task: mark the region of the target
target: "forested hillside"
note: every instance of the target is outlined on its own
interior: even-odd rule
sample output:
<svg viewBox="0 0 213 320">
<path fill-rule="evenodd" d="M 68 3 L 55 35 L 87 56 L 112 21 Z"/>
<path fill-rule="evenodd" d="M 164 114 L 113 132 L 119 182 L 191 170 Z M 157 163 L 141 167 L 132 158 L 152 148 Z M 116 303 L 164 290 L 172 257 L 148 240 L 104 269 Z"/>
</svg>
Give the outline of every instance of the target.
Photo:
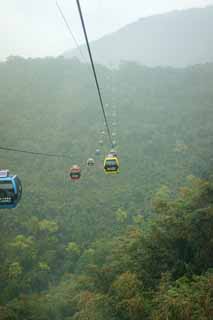
<svg viewBox="0 0 213 320">
<path fill-rule="evenodd" d="M 12 173 L 17 173 L 23 184 L 23 197 L 17 210 L 0 210 L 0 320 L 38 319 L 43 320 L 118 320 L 149 319 L 158 320 L 213 319 L 212 294 L 213 281 L 212 270 L 213 218 L 212 197 L 213 191 L 212 172 L 213 150 L 212 146 L 213 126 L 212 102 L 213 98 L 213 64 L 200 65 L 180 70 L 169 68 L 148 68 L 132 63 L 123 63 L 116 71 L 97 65 L 97 69 L 110 126 L 112 122 L 112 107 L 117 106 L 117 148 L 121 163 L 120 174 L 115 176 L 106 176 L 103 170 L 103 160 L 110 147 L 105 135 L 101 156 L 95 156 L 101 131 L 105 129 L 96 91 L 89 65 L 83 64 L 76 60 L 67 60 L 63 58 L 29 59 L 10 57 L 6 62 L 0 64 L 0 126 L 1 146 L 68 155 L 72 158 L 49 158 L 0 150 L 0 168 L 9 168 Z M 84 169 L 80 181 L 72 182 L 69 178 L 69 167 L 77 162 Z M 94 168 L 87 168 L 86 162 L 89 157 L 95 158 L 96 164 Z"/>
<path fill-rule="evenodd" d="M 97 40 L 91 43 L 92 51 L 95 57 L 96 62 L 112 67 L 117 66 L 123 61 L 133 61 L 148 66 L 161 66 L 184 67 L 197 64 L 209 62 L 213 62 L 213 43 L 211 40 L 213 36 L 213 5 L 205 8 L 197 8 L 170 12 L 158 15 L 142 18 L 135 22 L 127 25 L 113 33 L 108 34 Z M 64 53 L 65 58 L 76 57 L 82 59 L 78 49 L 75 49 Z M 89 59 L 86 50 L 86 45 L 79 46 L 86 59 Z"/>
</svg>

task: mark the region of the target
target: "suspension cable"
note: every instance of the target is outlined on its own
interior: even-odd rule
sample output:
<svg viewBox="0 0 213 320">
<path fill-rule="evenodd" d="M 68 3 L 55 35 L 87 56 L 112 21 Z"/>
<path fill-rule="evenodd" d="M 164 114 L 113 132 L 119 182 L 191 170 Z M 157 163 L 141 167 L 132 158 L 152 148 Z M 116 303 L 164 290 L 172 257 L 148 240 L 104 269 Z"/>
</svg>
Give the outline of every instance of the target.
<svg viewBox="0 0 213 320">
<path fill-rule="evenodd" d="M 87 34 L 85 25 L 84 21 L 80 4 L 79 0 L 76 0 L 79 13 L 83 30 L 86 42 L 89 55 L 92 68 L 94 76 L 97 89 L 100 102 L 104 118 L 107 130 L 110 143 L 113 146 L 112 138 L 106 115 L 104 107 L 102 98 L 100 89 L 96 72 L 94 64 L 90 47 Z"/>
<path fill-rule="evenodd" d="M 0 150 L 2 150 L 16 152 L 28 154 L 34 155 L 38 155 L 48 157 L 64 158 L 68 158 L 71 159 L 71 156 L 64 154 L 58 154 L 48 153 L 38 152 L 30 151 L 26 150 L 18 149 L 7 147 L 0 146 Z"/>
<path fill-rule="evenodd" d="M 56 0 L 56 5 L 59 12 L 69 32 L 72 38 L 75 43 L 76 46 L 80 53 L 83 60 L 83 63 L 84 61 L 86 64 L 86 60 L 83 53 L 77 40 L 73 33 L 69 24 L 60 6 L 58 2 Z"/>
</svg>

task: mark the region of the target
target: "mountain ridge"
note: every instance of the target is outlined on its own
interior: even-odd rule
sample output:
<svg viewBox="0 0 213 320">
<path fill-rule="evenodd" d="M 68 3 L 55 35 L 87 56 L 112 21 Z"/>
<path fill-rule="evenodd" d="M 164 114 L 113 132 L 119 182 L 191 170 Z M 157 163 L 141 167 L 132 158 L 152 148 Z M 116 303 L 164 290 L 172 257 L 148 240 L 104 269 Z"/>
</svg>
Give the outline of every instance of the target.
<svg viewBox="0 0 213 320">
<path fill-rule="evenodd" d="M 91 42 L 91 48 L 96 62 L 102 64 L 109 66 L 117 66 L 123 61 L 133 61 L 150 67 L 155 66 L 164 66 L 185 67 L 189 65 L 204 63 L 213 61 L 213 45 L 211 39 L 213 35 L 213 6 L 208 6 L 204 8 L 195 8 L 184 10 L 176 10 L 162 14 L 155 15 L 147 17 L 143 17 L 119 29 L 96 40 Z M 74 49 L 63 54 L 67 58 L 76 57 L 81 60 L 78 49 Z M 87 57 L 86 48 L 83 44 L 80 47 Z"/>
</svg>

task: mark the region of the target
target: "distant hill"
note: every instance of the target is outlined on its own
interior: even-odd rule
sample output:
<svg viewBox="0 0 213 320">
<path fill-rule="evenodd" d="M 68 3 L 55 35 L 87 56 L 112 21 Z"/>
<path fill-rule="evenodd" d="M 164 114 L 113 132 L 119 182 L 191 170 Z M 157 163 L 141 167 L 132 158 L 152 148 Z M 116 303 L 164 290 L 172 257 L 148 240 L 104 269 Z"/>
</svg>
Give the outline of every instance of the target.
<svg viewBox="0 0 213 320">
<path fill-rule="evenodd" d="M 168 13 L 139 19 L 139 20 L 122 28 L 116 32 L 109 34 L 91 43 L 91 46 L 96 62 L 110 66 L 115 66 L 124 60 L 137 62 L 149 66 L 168 66 L 181 67 L 213 61 L 213 6 L 209 6 L 205 8 L 198 8 L 181 11 L 175 11 Z M 64 53 L 64 56 L 68 58 L 76 56 L 80 59 L 79 50 L 75 49 Z M 82 50 L 85 51 L 85 46 L 81 46 Z"/>
</svg>

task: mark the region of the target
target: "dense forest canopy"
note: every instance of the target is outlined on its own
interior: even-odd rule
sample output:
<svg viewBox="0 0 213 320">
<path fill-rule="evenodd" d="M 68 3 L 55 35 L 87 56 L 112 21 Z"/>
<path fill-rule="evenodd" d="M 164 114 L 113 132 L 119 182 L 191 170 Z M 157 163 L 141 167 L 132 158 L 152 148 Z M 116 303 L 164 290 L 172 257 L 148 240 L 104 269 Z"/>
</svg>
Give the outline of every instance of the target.
<svg viewBox="0 0 213 320">
<path fill-rule="evenodd" d="M 0 168 L 8 168 L 23 180 L 23 197 L 18 208 L 14 210 L 0 210 L 0 320 L 34 319 L 81 320 L 185 319 L 196 319 L 209 320 L 213 317 L 212 302 L 213 277 L 212 272 L 213 215 L 212 200 L 213 187 L 212 176 L 213 150 L 212 146 L 213 126 L 212 102 L 213 98 L 213 64 L 198 65 L 184 69 L 162 68 L 149 68 L 130 62 L 122 63 L 118 69 L 111 70 L 100 65 L 96 65 L 109 122 L 112 126 L 112 108 L 116 105 L 118 151 L 121 164 L 121 173 L 115 176 L 106 176 L 103 171 L 103 160 L 110 148 L 106 135 L 100 157 L 95 156 L 95 150 L 99 147 L 100 133 L 105 127 L 89 65 L 81 63 L 77 59 L 67 60 L 62 57 L 39 59 L 24 59 L 20 57 L 9 57 L 6 62 L 0 64 L 0 127 L 1 145 L 40 152 L 61 153 L 70 155 L 72 159 L 50 158 L 0 151 Z M 81 181 L 74 183 L 69 180 L 69 167 L 75 163 L 80 164 L 83 170 Z M 87 169 L 86 162 L 89 157 L 95 158 L 95 168 Z"/>
</svg>

